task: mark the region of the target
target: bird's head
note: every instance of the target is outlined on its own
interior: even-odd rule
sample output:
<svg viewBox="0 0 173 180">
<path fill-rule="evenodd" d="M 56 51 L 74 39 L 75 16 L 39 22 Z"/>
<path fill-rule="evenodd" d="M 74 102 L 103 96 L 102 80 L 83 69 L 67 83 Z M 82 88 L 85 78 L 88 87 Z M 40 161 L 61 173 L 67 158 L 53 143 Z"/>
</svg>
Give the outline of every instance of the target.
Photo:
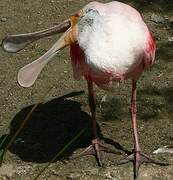
<svg viewBox="0 0 173 180">
<path fill-rule="evenodd" d="M 95 10 L 91 8 L 83 8 L 63 22 L 56 26 L 52 27 L 48 29 L 37 32 L 24 34 L 12 35 L 5 37 L 2 42 L 1 46 L 5 51 L 13 53 L 17 52 L 23 49 L 29 44 L 41 38 L 55 34 L 59 33 L 63 33 L 62 35 L 59 39 L 46 53 L 36 60 L 20 69 L 18 75 L 18 81 L 21 86 L 26 87 L 33 85 L 39 74 L 43 68 L 52 57 L 58 52 L 65 47 L 71 45 L 78 42 L 79 32 L 81 32 L 85 31 L 85 28 L 91 26 L 93 22 L 93 18 L 98 14 L 97 10 Z"/>
</svg>

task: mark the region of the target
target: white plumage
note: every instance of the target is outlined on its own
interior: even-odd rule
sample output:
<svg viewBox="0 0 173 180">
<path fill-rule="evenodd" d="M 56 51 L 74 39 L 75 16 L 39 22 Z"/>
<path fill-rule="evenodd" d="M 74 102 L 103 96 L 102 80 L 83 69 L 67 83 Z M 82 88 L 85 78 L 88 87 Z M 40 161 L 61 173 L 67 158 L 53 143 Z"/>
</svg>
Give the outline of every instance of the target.
<svg viewBox="0 0 173 180">
<path fill-rule="evenodd" d="M 122 78 L 126 79 L 128 73 L 141 64 L 145 55 L 145 51 L 144 50 L 147 44 L 148 33 L 148 29 L 141 17 L 139 13 L 128 5 L 123 4 L 127 10 L 127 12 L 124 12 L 124 8 L 122 8 L 122 3 L 116 2 L 106 4 L 106 9 L 103 4 L 97 2 L 93 2 L 85 6 L 83 10 L 84 15 L 82 16 L 77 25 L 78 34 L 77 39 L 80 48 L 84 51 L 85 55 L 85 62 L 89 72 L 77 73 L 87 75 L 85 74 L 89 73 L 90 75 L 97 85 L 104 87 L 105 85 L 109 86 L 113 80 L 118 80 Z M 80 72 L 82 68 L 79 65 L 78 69 Z M 104 83 L 100 83 L 98 81 L 104 81 Z M 127 15 L 128 11 L 132 13 Z M 106 11 L 109 7 L 109 12 Z M 105 78 L 106 80 L 102 80 Z M 77 70 L 74 71 L 77 72 Z"/>
</svg>

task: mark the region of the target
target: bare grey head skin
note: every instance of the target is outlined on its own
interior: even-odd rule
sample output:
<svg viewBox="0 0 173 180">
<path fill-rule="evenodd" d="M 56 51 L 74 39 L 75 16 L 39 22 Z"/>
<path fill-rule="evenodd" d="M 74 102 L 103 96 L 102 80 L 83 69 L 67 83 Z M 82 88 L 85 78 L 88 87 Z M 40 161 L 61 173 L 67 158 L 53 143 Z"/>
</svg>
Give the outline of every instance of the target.
<svg viewBox="0 0 173 180">
<path fill-rule="evenodd" d="M 86 26 L 92 26 L 94 21 L 97 16 L 99 16 L 99 12 L 95 9 L 91 8 L 87 8 L 83 10 L 83 14 L 79 19 L 78 23 L 78 27 L 81 31 L 83 29 L 84 31 L 85 27 Z"/>
<path fill-rule="evenodd" d="M 78 34 L 77 38 L 78 42 L 80 38 L 83 34 L 86 34 L 86 36 L 90 36 L 90 33 L 93 29 L 93 25 L 100 15 L 98 11 L 96 9 L 90 8 L 85 8 L 87 9 L 83 9 L 83 14 L 79 19 L 78 23 L 77 24 L 77 30 Z"/>
</svg>

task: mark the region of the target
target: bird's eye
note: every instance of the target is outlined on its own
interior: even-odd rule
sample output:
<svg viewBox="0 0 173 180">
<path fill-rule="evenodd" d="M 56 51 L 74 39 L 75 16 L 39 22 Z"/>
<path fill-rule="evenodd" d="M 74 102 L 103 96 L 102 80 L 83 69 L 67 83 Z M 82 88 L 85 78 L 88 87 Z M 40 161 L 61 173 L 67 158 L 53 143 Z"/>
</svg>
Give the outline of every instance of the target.
<svg viewBox="0 0 173 180">
<path fill-rule="evenodd" d="M 86 12 L 85 10 L 86 14 L 91 14 L 89 13 L 95 14 L 99 14 L 99 12 L 95 9 L 88 8 L 87 10 L 86 8 Z"/>
<path fill-rule="evenodd" d="M 88 13 L 94 10 L 92 9 L 90 9 L 90 8 L 86 10 L 86 13 Z"/>
</svg>

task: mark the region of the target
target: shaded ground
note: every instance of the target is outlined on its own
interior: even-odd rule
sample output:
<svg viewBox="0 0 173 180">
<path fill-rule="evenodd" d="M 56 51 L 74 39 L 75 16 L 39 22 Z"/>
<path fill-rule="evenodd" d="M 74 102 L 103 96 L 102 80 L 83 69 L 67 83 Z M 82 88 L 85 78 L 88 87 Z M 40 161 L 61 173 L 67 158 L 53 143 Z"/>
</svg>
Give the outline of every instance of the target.
<svg viewBox="0 0 173 180">
<path fill-rule="evenodd" d="M 73 80 L 71 67 L 69 59 L 68 50 L 62 51 L 44 70 L 33 87 L 26 89 L 19 86 L 16 81 L 17 71 L 24 65 L 38 57 L 45 52 L 58 37 L 54 37 L 43 39 L 31 45 L 23 51 L 17 54 L 8 54 L 0 50 L 0 95 L 1 99 L 0 104 L 0 134 L 6 134 L 9 132 L 13 134 L 19 124 L 24 118 L 34 104 L 50 89 L 51 89 L 45 98 L 45 103 L 37 108 L 29 122 L 8 152 L 0 171 L 0 179 L 32 179 L 38 172 L 40 168 L 45 166 L 55 154 L 83 128 L 87 126 L 87 129 L 80 139 L 74 143 L 71 149 L 67 151 L 62 155 L 61 159 L 66 159 L 75 151 L 80 151 L 80 149 L 88 145 L 92 134 L 90 126 L 90 122 L 89 109 L 87 101 L 86 83 L 82 80 L 78 82 Z M 153 33 L 157 41 L 157 50 L 156 63 L 153 68 L 140 79 L 138 91 L 138 114 L 140 135 L 140 139 L 143 151 L 150 154 L 156 149 L 162 146 L 173 144 L 173 83 L 173 8 L 173 4 L 171 0 L 144 0 L 136 1 L 130 0 L 126 2 L 140 10 Z M 8 0 L 0 2 L 0 39 L 9 34 L 13 34 L 25 32 L 30 32 L 49 27 L 62 21 L 89 1 L 79 0 L 49 0 L 25 1 Z M 98 107 L 97 111 L 99 132 L 101 136 L 114 140 L 130 151 L 133 145 L 131 136 L 130 117 L 128 109 L 130 101 L 130 83 L 119 85 L 113 94 L 101 90 L 97 90 L 97 101 Z M 111 155 L 105 154 L 105 167 L 99 168 L 96 163 L 94 157 L 86 157 L 76 160 L 68 162 L 56 161 L 51 164 L 46 172 L 44 172 L 40 179 L 83 179 L 118 179 L 127 180 L 132 179 L 133 175 L 132 170 L 132 164 L 123 165 L 118 167 L 114 165 L 114 161 L 123 158 L 119 155 Z M 164 167 L 160 167 L 152 165 L 143 165 L 140 170 L 140 174 L 142 180 L 169 180 L 173 179 L 173 166 Z M 73 97 L 63 98 L 58 98 L 75 91 L 80 91 L 85 89 L 85 93 Z M 156 158 L 173 163 L 173 156 L 166 154 L 164 155 L 157 155 Z M 105 101 L 101 101 L 104 96 Z"/>
</svg>

